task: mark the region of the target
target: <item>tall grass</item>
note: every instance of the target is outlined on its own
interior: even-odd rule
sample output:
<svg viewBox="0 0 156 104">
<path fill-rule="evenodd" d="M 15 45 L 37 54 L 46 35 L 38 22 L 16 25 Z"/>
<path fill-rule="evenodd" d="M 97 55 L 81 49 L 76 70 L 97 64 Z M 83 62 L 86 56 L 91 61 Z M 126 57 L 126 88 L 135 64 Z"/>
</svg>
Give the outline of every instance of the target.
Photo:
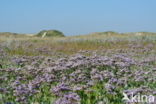
<svg viewBox="0 0 156 104">
<path fill-rule="evenodd" d="M 124 48 L 122 49 L 124 49 L 128 48 L 128 44 L 137 42 L 138 43 L 145 43 L 143 44 L 151 43 L 151 42 L 155 44 L 156 42 L 156 35 L 154 34 L 145 34 L 141 35 L 127 34 L 106 34 L 102 35 L 96 34 L 91 34 L 89 35 L 76 36 L 62 37 L 53 37 L 43 38 L 28 36 L 21 37 L 21 36 L 15 38 L 14 36 L 10 37 L 0 36 L 0 41 L 1 45 L 6 47 L 8 53 L 9 53 L 12 55 L 16 54 L 23 55 L 36 55 L 40 54 L 37 49 L 45 51 L 43 50 L 45 50 L 50 52 L 72 54 L 80 51 L 81 50 L 90 50 L 88 51 L 97 50 L 118 49 Z"/>
</svg>

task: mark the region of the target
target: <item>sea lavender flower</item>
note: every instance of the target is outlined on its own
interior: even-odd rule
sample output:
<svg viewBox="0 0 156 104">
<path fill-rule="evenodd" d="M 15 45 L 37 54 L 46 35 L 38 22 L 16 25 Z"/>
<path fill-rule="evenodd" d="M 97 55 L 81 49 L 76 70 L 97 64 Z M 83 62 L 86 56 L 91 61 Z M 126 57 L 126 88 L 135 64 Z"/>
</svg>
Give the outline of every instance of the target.
<svg viewBox="0 0 156 104">
<path fill-rule="evenodd" d="M 104 87 L 109 93 L 113 94 L 115 88 L 116 87 L 112 85 L 108 83 L 104 85 L 106 86 Z"/>
<path fill-rule="evenodd" d="M 137 95 L 135 94 L 140 93 L 144 91 L 142 88 L 138 88 L 134 89 L 127 90 L 123 91 L 129 96 L 130 95 L 133 93 L 133 95 Z"/>
<path fill-rule="evenodd" d="M 76 85 L 73 87 L 73 91 L 78 91 L 83 90 L 83 86 L 81 85 Z"/>
<path fill-rule="evenodd" d="M 16 103 L 9 102 L 4 103 L 7 104 L 14 104 Z"/>
<path fill-rule="evenodd" d="M 7 90 L 4 88 L 0 88 L 0 93 L 5 93 Z"/>
<path fill-rule="evenodd" d="M 77 93 L 69 92 L 71 93 L 66 94 L 61 98 L 60 98 L 57 100 L 56 100 L 54 104 L 80 104 L 80 100 L 81 100 L 79 96 L 80 95 L 75 94 Z"/>
<path fill-rule="evenodd" d="M 55 95 L 60 96 L 61 96 L 63 91 L 68 91 L 73 90 L 67 85 L 68 84 L 62 83 L 60 84 L 59 84 L 55 87 L 52 89 L 52 91 Z"/>
<path fill-rule="evenodd" d="M 115 78 L 112 77 L 109 81 L 109 83 L 113 84 L 111 83 L 117 83 L 119 81 L 117 80 L 119 79 Z"/>
<path fill-rule="evenodd" d="M 42 75 L 44 76 L 43 77 L 45 81 L 49 83 L 50 82 L 51 82 L 55 79 L 55 75 L 46 73 Z"/>
<path fill-rule="evenodd" d="M 102 75 L 97 73 L 95 75 L 91 76 L 91 79 L 97 81 L 103 81 L 104 79 Z"/>
</svg>

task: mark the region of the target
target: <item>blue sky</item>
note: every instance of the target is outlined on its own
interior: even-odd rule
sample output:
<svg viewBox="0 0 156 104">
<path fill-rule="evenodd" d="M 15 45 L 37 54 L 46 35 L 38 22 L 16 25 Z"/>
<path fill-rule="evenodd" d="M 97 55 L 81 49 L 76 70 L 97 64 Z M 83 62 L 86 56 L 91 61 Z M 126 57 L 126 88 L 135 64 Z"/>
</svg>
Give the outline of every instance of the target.
<svg viewBox="0 0 156 104">
<path fill-rule="evenodd" d="M 66 35 L 74 35 L 85 34 L 93 32 L 113 31 L 120 32 L 134 32 L 141 31 L 156 32 L 156 0 L 0 0 L 0 32 L 6 32 L 29 33 L 36 33 L 44 29 L 56 29 L 62 31 Z"/>
</svg>

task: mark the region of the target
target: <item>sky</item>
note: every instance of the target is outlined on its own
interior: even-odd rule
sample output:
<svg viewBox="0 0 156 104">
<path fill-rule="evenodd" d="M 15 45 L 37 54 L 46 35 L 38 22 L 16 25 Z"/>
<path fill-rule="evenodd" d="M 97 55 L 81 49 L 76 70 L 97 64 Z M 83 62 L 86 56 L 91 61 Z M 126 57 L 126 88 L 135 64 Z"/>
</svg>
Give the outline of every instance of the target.
<svg viewBox="0 0 156 104">
<path fill-rule="evenodd" d="M 42 30 L 46 30 L 55 29 L 61 31 L 66 35 L 75 35 L 86 34 L 94 32 L 114 31 L 119 32 L 138 32 L 143 31 L 152 32 L 156 32 L 156 0 L 0 0 L 0 32 L 6 32 L 25 33 L 32 34 L 37 33 Z"/>
</svg>

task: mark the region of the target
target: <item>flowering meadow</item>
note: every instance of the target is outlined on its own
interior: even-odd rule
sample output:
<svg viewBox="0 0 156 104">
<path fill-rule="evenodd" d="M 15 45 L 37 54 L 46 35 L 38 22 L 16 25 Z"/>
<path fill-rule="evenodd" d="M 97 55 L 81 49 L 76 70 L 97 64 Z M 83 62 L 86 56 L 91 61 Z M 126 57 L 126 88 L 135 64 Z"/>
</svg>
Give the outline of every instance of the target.
<svg viewBox="0 0 156 104">
<path fill-rule="evenodd" d="M 90 34 L 92 35 L 80 36 L 63 37 L 53 38 L 42 38 L 29 36 L 25 37 L 10 37 L 0 36 L 0 104 L 133 104 L 127 102 L 123 100 L 123 93 L 130 95 L 131 93 L 136 94 L 151 95 L 156 96 L 156 35 L 150 34 L 137 35 L 133 34 L 119 34 L 113 35 Z M 156 97 L 155 102 L 151 102 L 151 104 L 156 104 Z M 135 104 L 141 104 L 143 103 L 137 102 Z"/>
</svg>

